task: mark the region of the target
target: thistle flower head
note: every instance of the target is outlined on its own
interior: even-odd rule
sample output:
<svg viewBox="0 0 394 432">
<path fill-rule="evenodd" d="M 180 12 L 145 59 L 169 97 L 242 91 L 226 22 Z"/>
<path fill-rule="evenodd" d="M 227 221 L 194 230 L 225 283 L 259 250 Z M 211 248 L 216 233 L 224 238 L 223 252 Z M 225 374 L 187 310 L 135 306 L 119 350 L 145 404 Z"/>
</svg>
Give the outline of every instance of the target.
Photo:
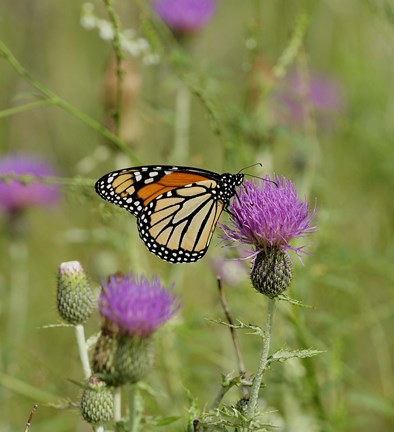
<svg viewBox="0 0 394 432">
<path fill-rule="evenodd" d="M 102 315 L 118 326 L 119 330 L 132 336 L 137 336 L 141 337 L 148 336 L 172 317 L 179 308 L 179 302 L 177 297 L 163 287 L 158 277 L 154 277 L 151 282 L 143 276 L 139 277 L 135 276 L 131 273 L 123 275 L 113 275 L 109 277 L 107 281 L 103 282 L 103 289 L 99 301 L 99 308 Z"/>
<path fill-rule="evenodd" d="M 272 181 L 268 176 L 259 183 L 246 181 L 229 207 L 232 226 L 222 225 L 224 239 L 254 246 L 256 250 L 262 250 L 267 247 L 274 246 L 284 251 L 292 249 L 299 253 L 303 247 L 295 248 L 289 245 L 292 239 L 303 237 L 317 230 L 312 223 L 315 216 L 315 210 L 310 211 L 308 203 L 299 199 L 297 192 L 293 183 L 285 178 L 276 176 Z"/>
<path fill-rule="evenodd" d="M 49 206 L 59 200 L 59 196 L 58 186 L 54 185 L 47 185 L 40 183 L 35 183 L 23 184 L 19 181 L 14 180 L 8 181 L 0 180 L 0 210 L 10 213 L 19 210 L 35 205 Z M 52 167 L 47 163 L 35 157 L 22 154 L 11 154 L 0 159 L 0 174 L 4 175 L 8 174 L 40 176 L 53 176 L 55 173 Z"/>
<path fill-rule="evenodd" d="M 157 0 L 153 3 L 153 7 L 159 17 L 176 33 L 192 33 L 197 31 L 210 20 L 215 10 L 215 0 Z"/>
<path fill-rule="evenodd" d="M 290 246 L 290 240 L 302 237 L 315 231 L 316 227 L 311 224 L 315 216 L 315 210 L 311 211 L 307 203 L 300 200 L 294 185 L 291 181 L 284 178 L 275 177 L 274 182 L 267 176 L 260 183 L 245 181 L 245 182 L 230 206 L 231 226 L 222 225 L 224 239 L 252 245 L 256 251 L 251 272 L 251 281 L 256 290 L 270 297 L 274 297 L 287 289 L 292 279 L 292 266 L 287 251 L 292 249 L 299 253 L 303 249 Z"/>
</svg>

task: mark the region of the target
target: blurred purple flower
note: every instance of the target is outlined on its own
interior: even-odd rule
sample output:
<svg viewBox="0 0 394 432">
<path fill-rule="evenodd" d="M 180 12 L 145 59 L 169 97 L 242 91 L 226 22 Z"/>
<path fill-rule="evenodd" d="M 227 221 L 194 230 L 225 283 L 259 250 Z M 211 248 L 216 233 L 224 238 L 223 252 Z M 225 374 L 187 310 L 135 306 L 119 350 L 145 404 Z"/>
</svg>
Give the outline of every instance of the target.
<svg viewBox="0 0 394 432">
<path fill-rule="evenodd" d="M 312 73 L 310 77 L 304 76 L 299 73 L 293 72 L 286 77 L 279 88 L 274 94 L 275 102 L 278 106 L 279 115 L 286 121 L 296 123 L 303 123 L 308 114 L 308 111 L 311 107 L 317 115 L 328 115 L 338 113 L 343 108 L 343 100 L 340 88 L 337 82 L 332 78 Z"/>
<path fill-rule="evenodd" d="M 226 258 L 222 256 L 214 256 L 211 260 L 211 267 L 217 278 L 218 276 L 224 284 L 230 286 L 237 286 L 243 279 L 244 281 L 248 274 L 247 268 L 244 263 L 237 259 L 231 258 Z"/>
<path fill-rule="evenodd" d="M 107 281 L 103 283 L 103 289 L 100 296 L 99 303 L 99 309 L 102 315 L 118 326 L 120 330 L 132 336 L 147 336 L 152 333 L 160 326 L 170 319 L 176 312 L 179 308 L 179 299 L 171 293 L 172 289 L 167 290 L 162 286 L 159 278 L 155 276 L 151 282 L 143 276 L 138 278 L 131 273 L 123 275 L 113 275 L 109 277 Z"/>
<path fill-rule="evenodd" d="M 294 185 L 290 180 L 276 176 L 274 179 L 276 186 L 268 176 L 258 183 L 246 181 L 229 207 L 231 220 L 231 226 L 222 225 L 223 239 L 240 243 L 253 245 L 258 252 L 274 246 L 283 251 L 291 249 L 299 253 L 303 247 L 295 248 L 288 243 L 293 239 L 303 237 L 316 231 L 316 227 L 312 223 L 317 211 L 309 209 L 308 203 L 300 200 Z"/>
<path fill-rule="evenodd" d="M 176 33 L 192 33 L 197 31 L 207 23 L 211 18 L 215 11 L 216 3 L 214 0 L 157 0 L 153 2 L 153 7 L 158 16 Z"/>
<path fill-rule="evenodd" d="M 47 185 L 40 183 L 33 183 L 23 184 L 19 181 L 11 180 L 11 181 L 0 179 L 0 211 L 12 212 L 36 205 L 48 206 L 58 201 L 59 197 L 59 191 L 57 185 Z M 39 176 L 55 176 L 55 171 L 48 163 L 33 156 L 22 154 L 11 154 L 0 159 L 0 174 L 4 175 L 9 174 Z"/>
</svg>

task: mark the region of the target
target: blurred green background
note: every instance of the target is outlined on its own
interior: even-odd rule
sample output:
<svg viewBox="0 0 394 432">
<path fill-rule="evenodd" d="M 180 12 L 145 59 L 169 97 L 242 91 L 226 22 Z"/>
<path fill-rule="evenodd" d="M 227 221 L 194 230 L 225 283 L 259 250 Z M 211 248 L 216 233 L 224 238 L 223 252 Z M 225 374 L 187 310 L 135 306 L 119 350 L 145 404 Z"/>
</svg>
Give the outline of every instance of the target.
<svg viewBox="0 0 394 432">
<path fill-rule="evenodd" d="M 213 20 L 181 47 L 166 39 L 159 64 L 147 66 L 138 58 L 127 57 L 129 100 L 125 101 L 130 117 L 122 136 L 143 164 L 182 163 L 222 172 L 233 172 L 259 161 L 264 167 L 249 170 L 256 175 L 279 173 L 295 181 L 301 195 L 317 206 L 319 231 L 303 241 L 311 255 L 303 256 L 303 267 L 294 255 L 295 277 L 289 295 L 312 305 L 314 309 L 296 309 L 281 302 L 274 323 L 273 349 L 313 347 L 327 352 L 311 360 L 275 364 L 266 374 L 261 396 L 283 431 L 393 431 L 394 422 L 394 296 L 393 196 L 394 184 L 394 0 L 235 1 L 220 0 Z M 178 319 L 156 333 L 157 367 L 147 380 L 156 393 L 146 397 L 148 415 L 181 415 L 181 421 L 157 430 L 184 431 L 187 403 L 186 387 L 203 406 L 213 400 L 220 385 L 220 374 L 238 370 L 228 329 L 206 319 L 223 317 L 217 292 L 214 262 L 228 253 L 214 240 L 206 257 L 196 264 L 173 266 L 148 253 L 138 238 L 134 218 L 104 202 L 93 192 L 93 181 L 110 170 L 134 164 L 99 133 L 58 107 L 48 106 L 0 117 L 1 156 L 17 151 L 41 156 L 54 165 L 60 177 L 90 179 L 92 186 L 61 185 L 62 200 L 55 208 L 32 208 L 24 214 L 23 246 L 27 252 L 26 263 L 15 258 L 15 240 L 5 214 L 1 216 L 0 309 L 1 338 L 0 431 L 22 430 L 34 402 L 40 405 L 30 431 L 87 431 L 91 428 L 73 411 L 49 407 L 61 400 L 77 401 L 81 390 L 68 380 L 83 380 L 72 328 L 42 328 L 59 322 L 55 305 L 57 268 L 62 261 L 79 260 L 97 287 L 101 278 L 119 270 L 157 274 L 169 285 L 173 280 L 184 305 Z M 71 0 L 66 2 L 3 0 L 0 5 L 0 38 L 32 76 L 75 107 L 104 124 L 108 124 L 108 101 L 111 97 L 111 44 L 80 25 L 82 2 Z M 299 119 L 280 115 L 286 104 L 279 94 L 291 91 L 291 74 L 301 75 L 308 89 L 316 76 L 335 84 L 338 103 L 319 106 L 307 97 L 297 99 L 297 109 L 306 111 Z M 246 274 L 234 287 L 225 279 L 226 294 L 234 319 L 263 325 L 265 302 L 251 287 Z M 36 100 L 39 93 L 0 56 L 0 112 Z M 182 158 L 173 153 L 176 92 L 181 80 L 195 91 L 191 97 L 190 147 Z M 142 2 L 115 1 L 123 28 L 133 28 L 138 36 L 152 38 Z M 248 373 L 254 373 L 259 355 L 259 338 L 240 332 L 239 337 Z M 26 277 L 28 286 L 17 305 L 11 306 L 10 291 Z M 291 47 L 295 31 L 303 32 L 303 15 L 309 16 L 300 46 Z M 95 314 L 87 324 L 88 336 L 98 331 L 99 318 Z M 235 403 L 241 395 L 235 389 L 226 396 L 226 403 Z M 108 19 L 102 4 L 97 1 L 95 14 Z M 289 64 L 283 62 L 283 52 L 290 53 Z M 283 75 L 274 67 L 283 65 Z M 158 39 L 165 34 L 159 26 Z"/>
</svg>

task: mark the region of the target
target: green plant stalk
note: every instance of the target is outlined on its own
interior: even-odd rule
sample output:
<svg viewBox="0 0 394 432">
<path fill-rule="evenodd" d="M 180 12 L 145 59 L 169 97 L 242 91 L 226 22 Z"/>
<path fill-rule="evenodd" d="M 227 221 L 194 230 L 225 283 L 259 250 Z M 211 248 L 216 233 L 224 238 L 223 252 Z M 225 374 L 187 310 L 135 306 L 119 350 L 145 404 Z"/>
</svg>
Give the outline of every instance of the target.
<svg viewBox="0 0 394 432">
<path fill-rule="evenodd" d="M 57 184 L 71 186 L 93 187 L 95 180 L 91 179 L 79 178 L 72 178 L 52 176 L 36 176 L 28 174 L 24 175 L 19 175 L 9 173 L 11 174 L 0 174 L 0 181 L 9 182 L 14 181 L 18 181 L 24 185 L 28 185 L 32 183 L 49 184 Z"/>
<path fill-rule="evenodd" d="M 267 310 L 266 323 L 264 335 L 263 345 L 260 357 L 259 365 L 254 378 L 253 383 L 250 394 L 250 399 L 248 405 L 248 409 L 247 414 L 249 418 L 253 417 L 255 413 L 260 389 L 264 372 L 267 366 L 271 339 L 273 318 L 276 305 L 276 299 L 272 298 L 268 298 Z"/>
<path fill-rule="evenodd" d="M 176 160 L 178 164 L 185 164 L 189 154 L 189 139 L 190 117 L 190 91 L 180 80 L 177 85 L 176 94 L 176 99 L 174 132 L 174 145 L 172 155 L 172 160 Z"/>
<path fill-rule="evenodd" d="M 84 374 L 85 379 L 87 380 L 89 379 L 91 375 L 91 371 L 88 354 L 84 331 L 84 326 L 80 324 L 79 324 L 75 326 L 75 331 L 80 358 Z"/>
<path fill-rule="evenodd" d="M 47 97 L 50 103 L 59 107 L 81 121 L 94 130 L 112 142 L 123 152 L 128 155 L 134 164 L 140 164 L 139 160 L 128 146 L 120 140 L 118 136 L 117 136 L 106 128 L 99 122 L 70 104 L 50 90 L 42 84 L 34 79 L 28 71 L 22 66 L 4 43 L 0 39 L 0 56 L 4 57 L 7 62 L 15 69 L 17 73 L 21 76 L 35 88 L 40 91 L 43 95 Z"/>
<path fill-rule="evenodd" d="M 115 388 L 113 393 L 114 409 L 114 419 L 115 423 L 116 423 L 120 422 L 122 418 L 121 413 L 121 398 L 122 396 L 121 391 L 121 387 L 119 386 Z"/>
<path fill-rule="evenodd" d="M 44 106 L 50 105 L 52 104 L 50 100 L 46 99 L 34 102 L 25 104 L 15 107 L 3 110 L 0 111 L 0 118 L 2 118 L 10 116 L 21 113 L 25 111 L 37 108 Z"/>
<path fill-rule="evenodd" d="M 137 0 L 136 2 L 141 11 L 140 22 L 144 35 L 152 46 L 172 68 L 180 81 L 182 81 L 184 86 L 188 88 L 189 92 L 198 98 L 200 102 L 206 111 L 211 129 L 220 139 L 225 147 L 231 140 L 230 135 L 226 132 L 221 115 L 220 111 L 217 107 L 217 101 L 212 99 L 204 85 L 205 77 L 193 68 L 193 72 L 190 72 L 190 56 L 183 50 L 174 36 L 165 24 L 160 20 L 151 20 L 152 13 L 148 3 L 144 0 Z"/>
<path fill-rule="evenodd" d="M 135 384 L 127 386 L 128 399 L 129 409 L 129 432 L 139 432 L 140 428 L 141 420 L 141 407 L 139 406 L 138 389 Z"/>
<path fill-rule="evenodd" d="M 18 233 L 19 225 L 24 225 L 23 213 L 19 215 L 15 215 L 14 219 L 10 223 L 10 231 L 16 230 L 12 235 L 9 248 L 11 272 L 10 277 L 10 295 L 8 309 L 8 320 L 7 337 L 5 345 L 10 353 L 12 346 L 20 346 L 25 335 L 28 305 L 29 283 L 28 262 L 29 264 L 29 253 L 25 238 L 24 233 Z"/>
<path fill-rule="evenodd" d="M 289 67 L 294 60 L 297 56 L 301 48 L 309 23 L 309 17 L 306 13 L 302 13 L 297 16 L 294 30 L 292 34 L 289 42 L 273 69 L 274 76 L 277 78 L 281 78 L 285 76 Z"/>
<path fill-rule="evenodd" d="M 121 47 L 120 38 L 120 23 L 119 19 L 114 10 L 113 5 L 113 0 L 104 0 L 104 4 L 113 27 L 114 37 L 112 43 L 113 48 L 116 60 L 116 72 L 117 76 L 116 89 L 116 101 L 115 112 L 113 113 L 113 117 L 115 124 L 115 133 L 119 138 L 120 132 L 121 121 L 122 115 L 122 104 L 123 82 L 123 78 L 124 72 L 122 67 L 123 55 Z"/>
</svg>

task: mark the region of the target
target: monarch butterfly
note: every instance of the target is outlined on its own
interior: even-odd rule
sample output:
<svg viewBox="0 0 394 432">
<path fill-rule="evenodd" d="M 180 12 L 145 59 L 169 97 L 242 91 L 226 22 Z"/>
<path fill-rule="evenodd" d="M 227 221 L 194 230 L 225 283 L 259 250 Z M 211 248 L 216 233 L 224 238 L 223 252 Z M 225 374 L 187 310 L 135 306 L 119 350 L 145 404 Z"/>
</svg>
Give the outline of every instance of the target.
<svg viewBox="0 0 394 432">
<path fill-rule="evenodd" d="M 244 174 L 220 174 L 202 169 L 179 166 L 152 166 L 131 167 L 108 173 L 98 180 L 95 185 L 96 192 L 104 199 L 128 211 L 137 217 L 137 224 L 140 237 L 150 251 L 165 260 L 174 263 L 185 263 L 194 262 L 202 258 L 207 250 L 217 222 L 223 210 L 227 210 L 228 202 L 235 194 L 235 187 L 241 185 L 244 178 Z"/>
</svg>

